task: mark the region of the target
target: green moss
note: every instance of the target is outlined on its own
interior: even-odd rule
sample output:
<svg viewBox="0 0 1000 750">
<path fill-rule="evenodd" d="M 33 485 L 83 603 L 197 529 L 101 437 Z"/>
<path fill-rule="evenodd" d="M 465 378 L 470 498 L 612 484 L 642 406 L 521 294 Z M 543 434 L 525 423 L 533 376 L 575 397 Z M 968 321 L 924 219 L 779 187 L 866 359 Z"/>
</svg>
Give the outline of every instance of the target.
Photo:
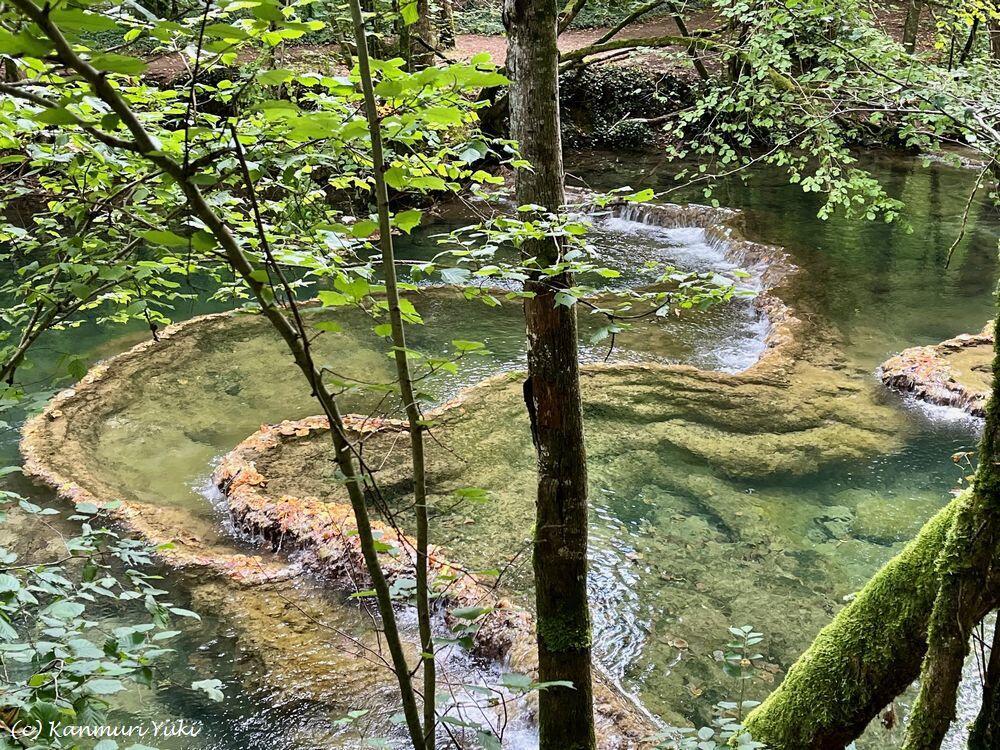
<svg viewBox="0 0 1000 750">
<path fill-rule="evenodd" d="M 591 647 L 591 630 L 589 621 L 582 622 L 577 612 L 571 612 L 554 616 L 550 615 L 543 618 L 539 617 L 537 625 L 539 636 L 547 651 L 551 653 L 567 652 L 583 650 Z"/>
<path fill-rule="evenodd" d="M 945 507 L 924 526 L 917 538 L 886 564 L 818 636 L 791 668 L 781 685 L 747 718 L 746 727 L 755 739 L 776 750 L 841 748 L 861 732 L 882 707 L 916 679 L 926 647 L 927 628 L 939 582 L 937 560 L 960 506 L 968 501 L 968 492 Z"/>
</svg>

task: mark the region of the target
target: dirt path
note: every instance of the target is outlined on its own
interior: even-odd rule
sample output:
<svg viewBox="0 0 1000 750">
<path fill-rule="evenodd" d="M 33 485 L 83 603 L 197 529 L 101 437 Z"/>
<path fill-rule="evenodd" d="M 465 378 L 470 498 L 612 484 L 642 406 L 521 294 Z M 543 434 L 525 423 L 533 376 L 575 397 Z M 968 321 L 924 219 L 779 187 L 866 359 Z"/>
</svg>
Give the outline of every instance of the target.
<svg viewBox="0 0 1000 750">
<path fill-rule="evenodd" d="M 499 65 L 505 64 L 507 47 L 506 37 L 497 35 L 463 34 L 457 36 L 455 48 L 444 53 L 453 60 L 467 60 L 476 55 L 484 52 L 489 53 L 493 62 Z M 337 44 L 302 45 L 290 48 L 285 52 L 285 62 L 307 62 L 313 66 L 328 70 L 339 67 Z M 178 54 L 160 56 L 149 61 L 148 75 L 157 80 L 168 81 L 187 74 L 187 68 Z M 678 33 L 672 19 L 661 18 L 647 23 L 635 24 L 622 31 L 617 37 L 630 38 L 660 36 Z M 559 37 L 559 48 L 563 53 L 591 45 L 610 29 L 604 28 L 569 30 Z M 695 18 L 690 21 L 692 29 L 702 27 L 699 19 Z M 652 53 L 643 57 L 652 58 L 658 57 Z"/>
<path fill-rule="evenodd" d="M 483 52 L 489 52 L 494 62 L 504 64 L 506 57 L 506 37 L 500 36 L 470 34 L 457 36 L 455 48 L 450 54 L 459 59 L 468 59 L 474 55 Z M 676 35 L 678 31 L 672 20 L 664 16 L 649 22 L 633 24 L 618 34 L 615 38 L 634 38 Z M 608 32 L 609 28 L 592 28 L 590 29 L 572 29 L 559 36 L 558 45 L 561 52 L 568 52 L 591 45 Z M 690 29 L 704 28 L 708 26 L 706 14 L 693 14 L 687 19 Z"/>
<path fill-rule="evenodd" d="M 454 49 L 446 51 L 447 57 L 456 60 L 467 60 L 485 51 L 498 66 L 506 62 L 506 39 L 503 35 L 459 34 Z M 337 45 L 329 43 L 291 47 L 284 52 L 283 63 L 302 62 L 321 70 L 341 72 Z M 661 70 L 687 74 L 693 71 L 679 48 L 669 48 L 673 55 L 652 51 L 640 52 L 629 57 L 628 62 L 632 64 L 640 63 Z M 623 39 L 661 36 L 677 34 L 678 30 L 673 20 L 666 16 L 659 16 L 647 22 L 634 23 L 615 36 Z M 160 81 L 170 81 L 187 74 L 187 68 L 179 55 L 165 55 L 149 61 L 149 76 Z M 609 28 L 571 29 L 559 36 L 558 47 L 563 53 L 591 45 L 608 32 Z M 901 4 L 894 3 L 880 9 L 875 22 L 896 38 L 900 38 L 905 10 Z M 718 28 L 721 22 L 716 13 L 701 11 L 685 13 L 685 21 L 690 31 Z M 929 19 L 924 17 L 919 42 L 920 48 L 929 49 L 933 46 L 934 25 Z M 701 53 L 711 69 L 711 54 Z"/>
</svg>

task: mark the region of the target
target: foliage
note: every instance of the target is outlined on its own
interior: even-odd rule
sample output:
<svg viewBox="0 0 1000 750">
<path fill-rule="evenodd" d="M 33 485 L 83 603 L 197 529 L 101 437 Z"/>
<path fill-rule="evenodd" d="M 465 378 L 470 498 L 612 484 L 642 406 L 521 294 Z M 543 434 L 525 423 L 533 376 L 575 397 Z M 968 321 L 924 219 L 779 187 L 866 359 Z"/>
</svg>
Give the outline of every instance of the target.
<svg viewBox="0 0 1000 750">
<path fill-rule="evenodd" d="M 0 259 L 17 274 L 0 291 L 7 298 L 0 354 L 12 390 L 37 337 L 51 328 L 72 327 L 91 315 L 106 323 L 142 319 L 154 332 L 168 320 L 177 302 L 198 295 L 295 316 L 298 304 L 314 297 L 325 307 L 362 309 L 376 335 L 387 338 L 389 305 L 379 273 L 381 231 L 370 206 L 377 168 L 392 192 L 391 232 L 409 233 L 423 221 L 422 205 L 430 198 L 467 189 L 480 195 L 502 180 L 484 167 L 485 160 L 525 169 L 511 143 L 486 137 L 478 130 L 479 93 L 507 81 L 485 58 L 411 72 L 400 58 L 373 62 L 378 123 L 387 152 L 376 164 L 356 67 L 335 73 L 282 62 L 286 45 L 328 28 L 307 3 L 238 0 L 206 5 L 204 12 L 169 20 L 150 19 L 125 2 L 98 7 L 76 0 L 57 2 L 43 12 L 26 0 L 15 0 L 0 12 L 0 50 L 15 64 L 19 80 L 0 85 L 0 142 L 9 209 L 28 202 L 28 220 L 7 220 L 0 231 Z M 883 38 L 855 3 L 794 2 L 718 3 L 730 36 L 698 44 L 717 53 L 725 75 L 706 84 L 695 106 L 679 114 L 671 156 L 699 158 L 697 170 L 681 176 L 711 185 L 714 177 L 762 161 L 785 167 L 791 180 L 828 198 L 823 216 L 837 208 L 874 218 L 895 219 L 899 209 L 871 176 L 855 168 L 849 145 L 884 131 L 888 119 L 904 144 L 927 150 L 956 137 L 974 145 L 990 134 L 991 91 L 984 112 L 968 105 L 983 94 L 981 76 L 946 75 L 938 68 L 916 65 Z M 602 266 L 586 242 L 588 205 L 555 213 L 523 206 L 442 238 L 444 250 L 431 261 L 412 266 L 413 282 L 436 280 L 464 287 L 467 298 L 491 305 L 525 296 L 520 284 L 529 276 L 576 275 L 580 280 L 556 294 L 557 305 L 582 305 L 608 322 L 596 337 L 612 339 L 633 320 L 727 301 L 737 294 L 735 278 L 652 267 L 655 283 L 645 290 L 605 290 L 618 271 Z M 145 76 L 148 51 L 180 55 L 188 75 L 177 85 L 162 87 Z M 459 359 L 482 348 L 474 342 L 456 343 L 456 357 L 435 359 L 407 349 L 417 381 L 431 371 L 455 371 Z M 527 240 L 561 238 L 566 250 L 552 266 L 520 254 Z M 496 705 L 524 686 L 468 686 L 472 709 Z M 397 393 L 398 383 L 357 383 L 323 366 L 320 386 Z M 700 744 L 737 733 L 745 702 L 741 699 Z M 97 82 L 65 62 L 66 53 L 44 19 L 67 35 L 72 52 L 98 71 Z M 742 629 L 731 666 L 742 674 L 758 634 Z M 152 642 L 112 678 L 144 675 Z M 338 324 L 328 321 L 294 334 L 298 341 L 338 334 Z M 120 33 L 123 46 L 113 51 L 91 43 L 100 32 Z M 223 243 L 228 237 L 252 268 L 238 272 Z M 63 629 L 76 638 L 90 627 L 81 610 Z M 500 735 L 475 723 L 467 728 L 488 748 Z M 405 297 L 399 304 L 405 326 L 423 323 Z M 438 712 L 449 725 L 462 708 L 446 703 Z M 467 639 L 476 618 L 471 616 L 453 635 Z M 646 192 L 597 200 L 649 200 Z M 398 589 L 389 596 L 407 599 L 411 591 Z M 198 684 L 213 696 L 216 684 Z M 194 209 L 201 196 L 209 210 Z"/>
<path fill-rule="evenodd" d="M 592 343 L 601 341 L 625 330 L 635 321 L 646 318 L 662 318 L 682 309 L 702 309 L 753 293 L 738 288 L 738 280 L 748 275 L 738 269 L 724 274 L 708 272 L 683 272 L 672 266 L 650 262 L 645 269 L 654 279 L 646 288 L 609 290 L 599 285 L 620 276 L 620 271 L 603 265 L 587 239 L 590 222 L 588 216 L 600 215 L 602 209 L 614 202 L 639 203 L 652 197 L 651 189 L 629 194 L 627 188 L 613 193 L 591 195 L 571 213 L 554 214 L 534 205 L 518 206 L 516 216 L 499 216 L 480 224 L 462 228 L 439 239 L 447 248 L 431 261 L 413 268 L 416 277 L 432 273 L 442 264 L 448 267 L 445 275 L 466 285 L 466 298 L 481 300 L 490 306 L 499 304 L 496 288 L 510 289 L 505 296 L 514 297 L 529 294 L 516 289 L 531 275 L 537 274 L 544 279 L 569 274 L 576 280 L 571 287 L 560 286 L 555 295 L 555 304 L 569 306 L 580 305 L 592 314 L 605 318 L 607 324 L 593 334 Z M 504 253 L 505 248 L 519 249 L 527 240 L 556 237 L 562 241 L 563 253 L 556 263 L 541 265 L 537 258 Z"/>
<path fill-rule="evenodd" d="M 986 58 L 973 58 L 964 69 L 950 70 L 929 59 L 911 56 L 880 27 L 865 6 L 855 0 L 717 0 L 713 7 L 726 24 L 718 36 L 702 38 L 696 43 L 702 54 L 714 56 L 720 73 L 707 81 L 694 106 L 680 112 L 670 131 L 676 145 L 668 151 L 673 158 L 692 158 L 697 166 L 680 171 L 678 180 L 704 184 L 706 197 L 719 177 L 737 174 L 752 164 L 765 163 L 784 168 L 791 182 L 826 198 L 819 215 L 822 219 L 839 209 L 853 216 L 890 221 L 898 218 L 901 204 L 889 198 L 874 177 L 857 167 L 852 146 L 891 138 L 904 147 L 929 153 L 960 143 L 979 151 L 987 162 L 996 157 L 996 132 L 990 121 L 1000 104 L 995 64 Z"/>
<path fill-rule="evenodd" d="M 94 727 L 106 721 L 114 696 L 135 685 L 152 686 L 157 663 L 174 653 L 169 644 L 181 631 L 169 629 L 176 618 L 197 618 L 196 614 L 172 604 L 149 567 L 154 550 L 144 543 L 123 537 L 106 527 L 107 516 L 112 509 L 81 502 L 67 519 L 55 519 L 59 511 L 41 507 L 9 491 L 0 491 L 0 523 L 8 523 L 6 508 L 16 504 L 18 513 L 34 517 L 59 542 L 55 551 L 44 548 L 36 559 L 20 559 L 16 553 L 0 547 L 0 748 L 29 747 L 78 747 L 77 736 L 66 731 L 68 727 Z M 215 700 L 223 699 L 217 680 L 192 683 L 191 689 L 205 691 Z M 80 530 L 76 536 L 65 537 L 52 524 L 58 522 Z M 107 739 L 101 750 L 112 750 L 113 741 Z M 124 612 L 129 616 L 118 625 L 115 618 Z"/>
<path fill-rule="evenodd" d="M 565 73 L 560 80 L 560 100 L 563 143 L 566 148 L 594 147 L 599 148 L 646 148 L 664 138 L 655 124 L 659 119 L 667 117 L 692 99 L 693 93 L 689 84 L 673 73 L 650 74 L 648 68 L 638 65 L 615 65 L 611 66 L 594 66 Z"/>
<path fill-rule="evenodd" d="M 400 58 L 375 63 L 379 129 L 387 151 L 373 151 L 374 139 L 361 109 L 360 70 L 339 77 L 275 66 L 275 49 L 324 24 L 297 19 L 293 7 L 238 2 L 206 7 L 202 17 L 163 22 L 133 15 L 126 3 L 99 14 L 85 5 L 40 7 L 21 0 L 0 17 L 18 80 L 0 85 L 3 111 L 0 132 L 19 167 L 15 182 L 24 192 L 37 185 L 44 198 L 66 196 L 67 212 L 49 204 L 32 214 L 30 231 L 12 224 L 8 234 L 25 242 L 5 256 L 27 282 L 8 289 L 16 301 L 11 321 L 21 337 L 2 353 L 11 383 L 30 346 L 46 330 L 75 323 L 75 315 L 99 309 L 107 320 L 145 315 L 151 328 L 164 319 L 130 307 L 135 300 L 164 288 L 163 299 L 177 302 L 175 271 L 190 285 L 208 276 L 213 298 L 254 302 L 280 330 L 295 319 L 296 356 L 326 409 L 334 382 L 317 385 L 318 369 L 309 357 L 308 338 L 336 333 L 335 326 L 306 330 L 296 305 L 321 287 L 320 301 L 327 307 L 355 306 L 372 314 L 377 334 L 390 307 L 386 288 L 375 279 L 377 223 L 370 218 L 370 186 L 382 178 L 394 191 L 418 195 L 496 179 L 472 165 L 493 148 L 474 133 L 476 100 L 468 94 L 506 81 L 480 57 L 468 63 L 407 73 Z M 142 76 L 148 64 L 126 46 L 140 38 L 155 38 L 162 50 L 189 56 L 190 79 L 185 87 L 161 88 Z M 107 278 L 106 290 L 77 289 L 79 276 L 67 280 L 62 237 L 72 237 L 72 271 L 93 257 L 108 261 L 85 268 L 86 278 Z M 390 602 L 380 612 L 402 690 L 409 680 Z M 122 26 L 126 47 L 111 53 L 86 47 L 86 33 Z M 155 262 L 155 287 L 136 287 L 136 297 L 105 299 L 101 294 L 137 286 L 136 270 Z M 395 210 L 391 227 L 408 232 L 420 222 L 420 210 Z M 409 302 L 402 310 L 406 324 L 421 322 Z M 94 226 L 96 239 L 92 247 L 75 240 Z M 215 696 L 218 685 L 204 680 L 197 686 Z M 422 730 L 407 719 L 416 747 Z M 404 712 L 414 701 L 402 691 Z M 239 54 L 255 55 L 244 66 Z M 339 468 L 351 471 L 352 457 Z"/>
</svg>

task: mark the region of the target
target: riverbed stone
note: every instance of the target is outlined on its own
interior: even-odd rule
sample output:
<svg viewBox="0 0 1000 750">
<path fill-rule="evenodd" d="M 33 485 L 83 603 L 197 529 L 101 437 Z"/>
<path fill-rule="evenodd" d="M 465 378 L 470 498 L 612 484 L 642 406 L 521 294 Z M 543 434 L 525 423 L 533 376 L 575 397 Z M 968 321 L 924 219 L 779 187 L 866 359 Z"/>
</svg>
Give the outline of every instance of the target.
<svg viewBox="0 0 1000 750">
<path fill-rule="evenodd" d="M 906 497 L 892 496 L 880 496 L 873 494 L 857 504 L 852 530 L 855 536 L 881 544 L 892 544 L 913 538 L 926 521 L 943 506 L 945 499 L 939 495 L 915 494 Z"/>
<path fill-rule="evenodd" d="M 844 539 L 849 535 L 854 516 L 850 508 L 843 506 L 828 506 L 818 515 L 814 517 L 814 521 L 825 538 L 834 539 Z M 817 541 L 823 541 L 822 537 Z"/>
</svg>

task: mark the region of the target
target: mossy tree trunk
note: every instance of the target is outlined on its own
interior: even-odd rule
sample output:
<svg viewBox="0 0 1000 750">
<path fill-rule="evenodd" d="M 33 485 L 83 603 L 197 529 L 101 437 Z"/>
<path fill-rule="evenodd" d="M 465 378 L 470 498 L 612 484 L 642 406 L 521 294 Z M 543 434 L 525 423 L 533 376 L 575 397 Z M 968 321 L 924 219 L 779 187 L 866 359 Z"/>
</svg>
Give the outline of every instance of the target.
<svg viewBox="0 0 1000 750">
<path fill-rule="evenodd" d="M 539 681 L 566 681 L 573 686 L 552 686 L 539 694 L 539 750 L 590 750 L 596 746 L 592 704 L 590 619 L 587 595 L 587 546 L 588 522 L 586 462 L 579 377 L 576 308 L 556 304 L 556 292 L 573 284 L 568 273 L 553 277 L 537 274 L 525 282 L 525 290 L 534 294 L 524 302 L 528 350 L 528 375 L 524 391 L 537 455 L 538 476 L 534 552 Z M 559 211 L 565 203 L 560 130 L 557 35 L 558 11 L 555 0 L 505 0 L 504 19 L 508 34 L 508 59 L 511 135 L 519 144 L 522 155 L 534 169 L 518 171 L 516 182 L 517 203 L 539 205 L 551 211 Z M 559 262 L 563 245 L 555 237 L 526 242 L 522 248 L 524 258 L 536 258 L 543 268 Z"/>
<path fill-rule="evenodd" d="M 980 712 L 971 728 L 968 743 L 968 750 L 995 750 L 1000 747 L 1000 626 L 995 625 L 984 681 L 982 705 Z"/>
<path fill-rule="evenodd" d="M 884 566 L 818 636 L 791 668 L 779 687 L 747 717 L 745 725 L 753 737 L 774 750 L 840 750 L 856 738 L 881 710 L 916 679 L 926 647 L 927 625 L 940 582 L 936 564 L 959 508 L 969 501 L 968 493 L 953 501 L 926 524 L 912 542 Z"/>
<path fill-rule="evenodd" d="M 455 47 L 456 39 L 456 33 L 453 0 L 439 0 L 438 17 L 438 41 L 440 46 L 445 49 L 451 49 Z"/>
<path fill-rule="evenodd" d="M 880 709 L 920 675 L 920 690 L 907 729 L 904 750 L 938 750 L 955 716 L 955 702 L 973 629 L 997 603 L 1000 586 L 1000 336 L 994 345 L 993 388 L 979 449 L 979 460 L 973 487 L 925 526 L 916 540 L 885 566 L 821 634 L 791 669 L 779 688 L 748 717 L 747 728 L 756 739 L 777 750 L 841 748 L 859 735 Z"/>
<path fill-rule="evenodd" d="M 929 627 L 928 651 L 921 671 L 921 688 L 914 706 L 903 750 L 937 750 L 954 718 L 956 697 L 973 629 L 996 603 L 997 554 L 1000 549 L 1000 335 L 994 340 L 993 389 L 987 407 L 983 434 L 980 440 L 978 462 L 971 498 L 958 514 L 938 563 L 941 583 L 934 605 Z"/>
<path fill-rule="evenodd" d="M 959 58 L 959 64 L 964 65 L 969 58 L 974 48 L 977 34 L 980 24 L 980 20 L 977 16 L 974 20 L 970 28 L 968 36 L 965 44 Z"/>
<path fill-rule="evenodd" d="M 958 510 L 970 499 L 967 494 L 953 501 L 925 525 L 916 538 L 882 568 L 844 609 L 821 631 L 807 651 L 795 662 L 777 689 L 747 717 L 746 726 L 753 738 L 775 750 L 841 750 L 858 736 L 879 712 L 916 679 L 927 644 L 927 625 L 940 582 L 936 564 Z"/>
<path fill-rule="evenodd" d="M 410 35 L 411 48 L 410 53 L 411 64 L 414 70 L 425 68 L 434 64 L 434 49 L 437 44 L 436 25 L 432 17 L 429 0 L 417 0 L 417 20 L 413 25 Z"/>
</svg>

